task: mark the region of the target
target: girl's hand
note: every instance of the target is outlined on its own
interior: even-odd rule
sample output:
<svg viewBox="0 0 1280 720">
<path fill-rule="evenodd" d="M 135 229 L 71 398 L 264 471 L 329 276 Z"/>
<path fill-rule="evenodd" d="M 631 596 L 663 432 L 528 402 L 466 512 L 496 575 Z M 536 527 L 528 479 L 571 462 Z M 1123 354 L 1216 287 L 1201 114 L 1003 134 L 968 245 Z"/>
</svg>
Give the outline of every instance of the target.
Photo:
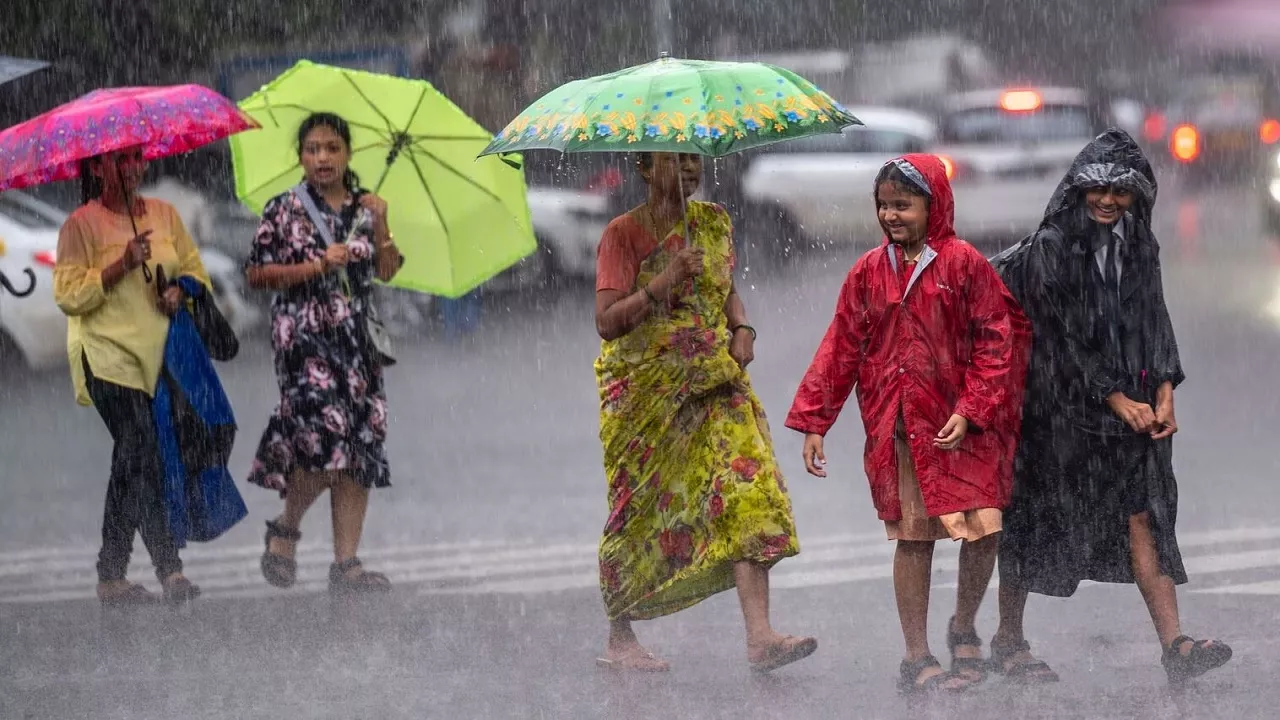
<svg viewBox="0 0 1280 720">
<path fill-rule="evenodd" d="M 823 436 L 813 433 L 808 433 L 805 437 L 802 452 L 806 470 L 813 476 L 824 478 L 828 475 L 825 468 L 824 440 Z"/>
<path fill-rule="evenodd" d="M 959 445 L 966 435 L 969 425 L 967 419 L 958 414 L 953 414 L 934 439 L 934 446 L 940 449 L 948 451 L 953 450 Z"/>
</svg>

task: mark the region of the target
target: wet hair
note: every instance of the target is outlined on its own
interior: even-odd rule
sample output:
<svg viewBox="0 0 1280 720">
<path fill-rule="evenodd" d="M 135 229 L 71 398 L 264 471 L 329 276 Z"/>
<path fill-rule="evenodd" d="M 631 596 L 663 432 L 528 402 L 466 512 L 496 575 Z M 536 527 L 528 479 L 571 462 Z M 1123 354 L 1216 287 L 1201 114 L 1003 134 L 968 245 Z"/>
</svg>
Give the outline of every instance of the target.
<svg viewBox="0 0 1280 720">
<path fill-rule="evenodd" d="M 640 152 L 636 154 L 635 165 L 642 170 L 647 170 L 652 169 L 654 162 L 654 154 L 651 152 Z"/>
<path fill-rule="evenodd" d="M 874 182 L 873 195 L 878 200 L 879 187 L 885 183 L 892 183 L 900 192 L 924 198 L 927 206 L 930 199 L 929 195 L 919 187 L 892 161 L 884 165 L 877 174 Z"/>
<path fill-rule="evenodd" d="M 81 204 L 83 205 L 101 197 L 103 193 L 103 180 L 92 173 L 91 166 L 96 161 L 101 161 L 101 155 L 83 159 L 79 161 L 79 171 L 81 195 Z"/>
<path fill-rule="evenodd" d="M 339 115 L 326 112 L 318 112 L 310 115 L 300 124 L 297 136 L 297 150 L 300 158 L 303 152 L 304 143 L 312 131 L 321 127 L 329 128 L 342 139 L 350 153 L 352 146 L 352 138 L 349 124 Z M 348 166 L 343 174 L 343 183 L 348 192 L 354 195 L 358 194 L 360 186 L 360 179 L 356 172 Z"/>
</svg>

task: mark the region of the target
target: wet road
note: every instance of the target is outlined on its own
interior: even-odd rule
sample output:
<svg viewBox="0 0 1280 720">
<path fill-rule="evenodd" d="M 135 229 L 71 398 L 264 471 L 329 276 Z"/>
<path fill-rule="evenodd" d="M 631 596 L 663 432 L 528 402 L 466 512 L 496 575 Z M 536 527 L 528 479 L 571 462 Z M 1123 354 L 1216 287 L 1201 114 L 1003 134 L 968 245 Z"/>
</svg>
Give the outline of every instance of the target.
<svg viewBox="0 0 1280 720">
<path fill-rule="evenodd" d="M 275 495 L 245 487 L 251 518 L 215 544 L 187 549 L 188 573 L 208 595 L 192 612 L 103 613 L 91 598 L 109 442 L 94 411 L 75 408 L 62 373 L 3 384 L 0 430 L 0 718 L 278 717 L 625 718 L 814 717 L 1265 717 L 1280 697 L 1271 680 L 1280 672 L 1280 638 L 1274 631 L 1280 585 L 1280 529 L 1274 441 L 1280 406 L 1266 377 L 1280 352 L 1280 250 L 1260 229 L 1257 207 L 1247 191 L 1223 191 L 1192 196 L 1163 193 L 1158 212 L 1168 298 L 1189 378 L 1179 396 L 1180 534 L 1192 581 L 1180 594 L 1188 633 L 1221 635 L 1236 647 L 1238 661 L 1183 695 L 1165 693 L 1150 625 L 1134 588 L 1087 586 L 1072 600 L 1032 599 L 1028 621 L 1032 642 L 1066 679 L 1053 689 L 1025 691 L 993 681 L 963 700 L 907 708 L 891 690 L 901 645 L 889 582 L 891 553 L 870 505 L 860 459 L 861 429 L 852 411 L 829 436 L 829 479 L 809 479 L 798 462 L 799 438 L 779 426 L 790 397 L 824 329 L 853 250 L 809 255 L 784 273 L 747 280 L 741 289 L 760 337 L 751 374 L 774 421 L 777 448 L 790 481 L 803 552 L 775 572 L 774 618 L 782 631 L 818 634 L 824 644 L 814 658 L 767 679 L 746 672 L 738 608 L 730 592 L 678 616 L 641 625 L 642 638 L 677 665 L 671 677 L 627 679 L 600 674 L 591 663 L 604 637 L 594 573 L 594 547 L 605 509 L 591 362 L 596 352 L 588 290 L 576 291 L 550 306 L 490 311 L 482 334 L 454 345 L 437 339 L 400 345 L 401 364 L 390 371 L 394 488 L 374 495 L 362 556 L 398 584 L 392 596 L 355 605 L 332 604 L 324 593 L 330 534 L 321 505 L 305 522 L 300 587 L 284 593 L 268 588 L 257 571 L 263 521 L 279 511 Z M 234 465 L 245 471 L 276 394 L 269 358 L 258 343 L 222 371 L 242 426 Z M 942 628 L 952 603 L 956 549 L 939 545 L 933 621 L 936 654 L 945 655 Z M 995 603 L 987 603 L 978 624 L 984 638 L 994 630 Z M 154 585 L 140 542 L 133 577 Z"/>
</svg>

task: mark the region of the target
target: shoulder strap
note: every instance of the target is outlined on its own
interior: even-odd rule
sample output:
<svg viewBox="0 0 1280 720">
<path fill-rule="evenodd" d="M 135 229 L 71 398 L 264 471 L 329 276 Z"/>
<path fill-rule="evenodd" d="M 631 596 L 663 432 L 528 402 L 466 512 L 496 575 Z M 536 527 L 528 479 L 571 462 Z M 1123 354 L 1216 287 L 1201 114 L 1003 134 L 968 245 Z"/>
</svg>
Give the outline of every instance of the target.
<svg viewBox="0 0 1280 720">
<path fill-rule="evenodd" d="M 309 190 L 305 183 L 301 183 L 290 190 L 299 199 L 316 229 L 321 234 L 327 245 L 334 245 L 334 240 L 331 230 L 313 199 Z"/>
</svg>

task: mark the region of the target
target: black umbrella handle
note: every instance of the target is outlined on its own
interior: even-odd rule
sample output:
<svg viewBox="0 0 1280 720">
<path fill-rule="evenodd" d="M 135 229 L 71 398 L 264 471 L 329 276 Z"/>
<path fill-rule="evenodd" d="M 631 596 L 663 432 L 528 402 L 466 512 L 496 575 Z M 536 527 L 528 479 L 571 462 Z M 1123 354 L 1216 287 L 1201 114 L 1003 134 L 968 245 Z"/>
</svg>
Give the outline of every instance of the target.
<svg viewBox="0 0 1280 720">
<path fill-rule="evenodd" d="M 131 194 L 125 187 L 122 173 L 117 164 L 117 172 L 121 188 L 124 189 L 125 209 L 129 216 L 134 237 L 136 238 L 139 234 L 134 215 L 132 202 L 134 198 Z M 145 282 L 150 284 L 153 279 L 151 272 L 144 260 L 141 266 Z"/>
<path fill-rule="evenodd" d="M 29 283 L 28 288 L 24 291 L 20 291 L 16 289 L 8 278 L 2 273 L 0 273 L 0 285 L 11 294 L 16 297 L 25 297 L 29 295 L 34 291 L 36 283 L 36 278 L 34 273 L 31 268 L 27 268 L 22 272 L 27 276 Z"/>
</svg>

